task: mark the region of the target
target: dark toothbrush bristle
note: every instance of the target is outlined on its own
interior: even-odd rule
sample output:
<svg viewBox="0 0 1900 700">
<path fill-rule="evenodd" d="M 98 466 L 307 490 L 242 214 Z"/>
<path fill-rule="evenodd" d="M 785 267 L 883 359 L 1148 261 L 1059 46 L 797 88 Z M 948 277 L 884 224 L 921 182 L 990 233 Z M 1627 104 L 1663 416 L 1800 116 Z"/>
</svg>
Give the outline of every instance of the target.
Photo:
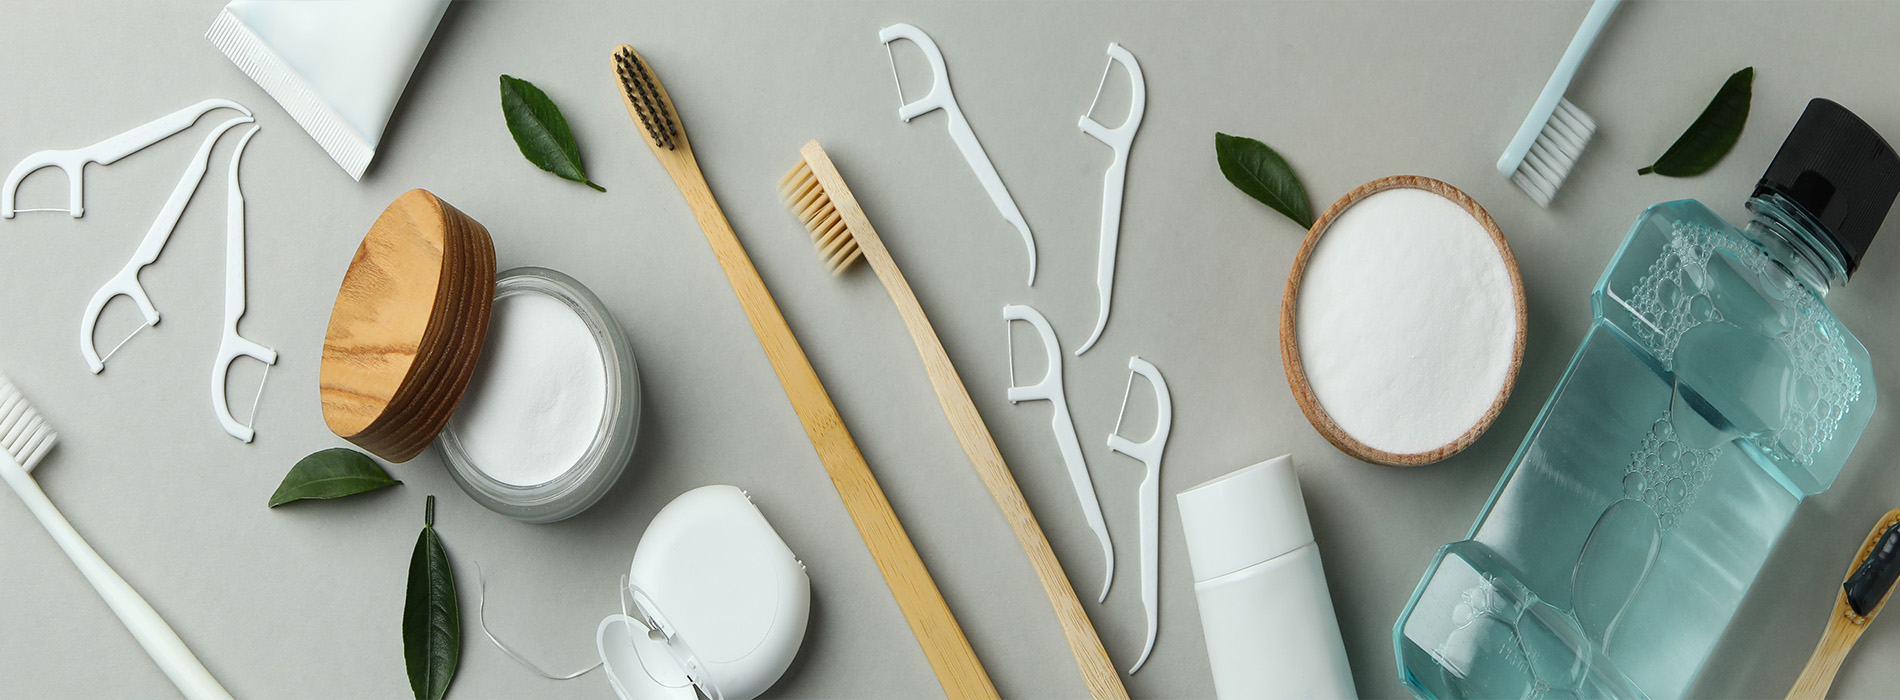
<svg viewBox="0 0 1900 700">
<path fill-rule="evenodd" d="M 662 147 L 672 151 L 676 146 L 675 140 L 677 132 L 658 90 L 645 64 L 628 49 L 615 52 L 615 71 L 623 89 L 652 140 Z"/>
<path fill-rule="evenodd" d="M 1900 522 L 1887 529 L 1876 542 L 1869 556 L 1843 584 L 1843 590 L 1848 603 L 1857 615 L 1865 616 L 1874 610 L 1888 594 L 1900 576 Z"/>
</svg>

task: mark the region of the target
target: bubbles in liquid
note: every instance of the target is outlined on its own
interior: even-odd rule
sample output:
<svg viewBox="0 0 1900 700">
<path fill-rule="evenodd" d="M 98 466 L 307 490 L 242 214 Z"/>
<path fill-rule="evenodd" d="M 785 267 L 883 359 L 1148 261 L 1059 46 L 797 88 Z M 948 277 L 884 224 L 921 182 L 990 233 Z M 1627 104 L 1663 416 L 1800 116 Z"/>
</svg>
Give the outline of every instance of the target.
<svg viewBox="0 0 1900 700">
<path fill-rule="evenodd" d="M 1790 359 L 1791 383 L 1779 417 L 1764 417 L 1780 425 L 1752 426 L 1748 439 L 1770 455 L 1802 467 L 1811 466 L 1819 450 L 1829 443 L 1847 409 L 1860 397 L 1861 379 L 1838 321 L 1813 294 L 1797 289 L 1783 297 L 1773 284 L 1763 286 L 1777 298 L 1794 308 L 1777 323 L 1787 329 L 1772 338 Z M 1767 276 L 1772 262 L 1762 250 L 1699 225 L 1677 221 L 1664 250 L 1629 295 L 1631 308 L 1647 322 L 1636 326 L 1635 335 L 1664 366 L 1673 368 L 1676 352 L 1686 332 L 1700 325 L 1724 321 L 1723 313 L 1716 304 L 1707 265 L 1720 252 L 1760 277 Z"/>
<path fill-rule="evenodd" d="M 1588 680 L 1595 650 L 1580 624 L 1570 614 L 1543 601 L 1517 584 L 1503 584 L 1489 574 L 1464 592 L 1451 617 L 1457 626 L 1432 653 L 1439 664 L 1445 686 L 1451 688 L 1458 698 L 1579 698 Z"/>
<path fill-rule="evenodd" d="M 1669 412 L 1665 411 L 1663 417 L 1652 423 L 1651 429 L 1631 458 L 1623 482 L 1625 497 L 1646 505 L 1665 529 L 1674 527 L 1683 512 L 1691 506 L 1699 490 L 1709 479 L 1709 472 L 1723 451 L 1720 445 L 1706 449 L 1686 448 L 1677 437 Z"/>
</svg>

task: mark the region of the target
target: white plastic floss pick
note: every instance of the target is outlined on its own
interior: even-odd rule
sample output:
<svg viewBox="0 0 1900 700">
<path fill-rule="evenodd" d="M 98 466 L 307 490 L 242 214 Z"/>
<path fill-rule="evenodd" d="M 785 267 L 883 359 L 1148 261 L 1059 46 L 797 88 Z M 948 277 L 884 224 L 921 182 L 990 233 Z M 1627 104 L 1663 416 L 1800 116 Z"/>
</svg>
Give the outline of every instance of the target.
<svg viewBox="0 0 1900 700">
<path fill-rule="evenodd" d="M 1120 226 L 1121 212 L 1129 153 L 1145 112 L 1145 81 L 1140 67 L 1133 54 L 1112 42 L 1108 48 L 1110 66 L 1106 67 L 1088 111 L 1077 123 L 1083 132 L 1114 149 L 1114 157 L 1104 177 L 1097 278 L 1099 301 L 1098 319 L 1090 338 L 1073 353 L 1080 357 L 1098 341 L 1109 318 Z M 1091 116 L 1113 63 L 1121 63 L 1128 75 L 1131 86 L 1129 112 L 1121 126 L 1110 129 L 1095 121 Z"/>
<path fill-rule="evenodd" d="M 1171 397 L 1161 373 L 1153 364 L 1135 355 L 1129 359 L 1130 376 L 1115 428 L 1107 439 L 1109 449 L 1141 461 L 1146 469 L 1138 491 L 1140 525 L 1142 600 L 1147 619 L 1147 636 L 1143 653 L 1128 673 L 1133 674 L 1139 670 L 1152 652 L 1158 628 L 1158 563 L 1160 495 L 1159 480 L 1165 446 L 1171 431 L 1172 415 Z M 1138 444 L 1120 436 L 1121 424 L 1136 373 L 1151 383 L 1156 403 L 1156 425 L 1151 436 Z"/>
<path fill-rule="evenodd" d="M 1104 517 L 1084 459 L 1062 385 L 1062 353 L 1051 325 L 1040 312 L 1026 305 L 1010 305 L 1003 308 L 1003 315 L 1009 327 L 1010 351 L 1009 366 L 1010 386 L 1007 391 L 1007 397 L 1011 403 L 1040 400 L 1049 401 L 1053 407 L 1051 426 L 1082 508 L 1085 519 L 1102 546 L 1105 563 L 1104 583 L 1097 602 L 1104 601 L 1112 583 L 1114 570 L 1114 553 Z M 1047 355 L 1047 370 L 1044 378 L 1032 386 L 1017 386 L 1015 378 L 1013 360 L 1013 329 L 1015 321 L 1028 322 L 1036 329 Z"/>
<path fill-rule="evenodd" d="M 270 367 L 276 363 L 277 354 L 274 350 L 242 337 L 236 327 L 246 311 L 246 290 L 244 202 L 239 180 L 239 169 L 242 156 L 250 140 L 260 129 L 254 125 L 240 138 L 231 157 L 227 188 L 227 222 L 225 304 L 221 341 L 212 369 L 211 390 L 214 410 L 223 429 L 234 438 L 246 443 L 251 442 L 255 435 L 252 425 Z M 243 424 L 236 421 L 230 412 L 227 394 L 227 380 L 230 366 L 238 357 L 250 357 L 265 364 L 265 373 L 251 408 L 251 416 Z"/>
<path fill-rule="evenodd" d="M 208 99 L 86 147 L 68 150 L 44 150 L 27 156 L 10 172 L 0 192 L 0 218 L 13 218 L 17 212 L 65 211 L 75 218 L 83 217 L 84 169 L 88 163 L 109 165 L 125 157 L 189 128 L 203 115 L 219 108 L 230 109 L 252 117 L 250 110 L 237 103 L 222 99 Z M 64 208 L 15 209 L 17 190 L 22 181 L 30 174 L 46 167 L 56 167 L 65 172 L 69 180 L 69 208 Z"/>
<path fill-rule="evenodd" d="M 946 114 L 950 136 L 1003 217 L 1018 230 L 1026 246 L 1029 262 L 1028 284 L 1033 287 L 1036 270 L 1036 246 L 1029 227 L 955 100 L 944 58 L 933 40 L 920 29 L 910 24 L 898 23 L 882 29 L 878 35 L 891 59 L 892 75 L 902 102 L 903 93 L 890 47 L 890 42 L 902 39 L 911 41 L 924 53 L 934 77 L 931 88 L 922 98 L 900 105 L 899 116 L 906 123 L 918 116 L 941 108 Z"/>
<path fill-rule="evenodd" d="M 127 296 L 136 303 L 146 323 L 132 334 L 158 323 L 161 317 L 138 280 L 140 270 L 156 261 L 206 172 L 211 151 L 222 134 L 239 124 L 252 123 L 253 119 L 247 116 L 230 120 L 222 124 L 207 136 L 132 257 L 121 270 L 98 289 L 89 303 L 82 319 L 80 349 L 92 373 L 97 374 L 104 370 L 104 360 L 97 351 L 94 338 L 98 318 L 109 301 L 118 296 Z M 124 345 L 123 339 L 106 357 Z"/>
</svg>

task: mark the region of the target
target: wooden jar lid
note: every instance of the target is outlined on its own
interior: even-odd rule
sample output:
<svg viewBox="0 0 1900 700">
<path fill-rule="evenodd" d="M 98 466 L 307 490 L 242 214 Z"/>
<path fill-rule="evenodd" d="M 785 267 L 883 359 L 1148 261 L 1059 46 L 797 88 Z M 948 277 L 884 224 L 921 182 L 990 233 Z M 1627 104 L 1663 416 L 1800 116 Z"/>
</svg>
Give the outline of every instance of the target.
<svg viewBox="0 0 1900 700">
<path fill-rule="evenodd" d="M 401 463 L 421 453 L 442 429 L 467 386 L 487 335 L 496 277 L 494 247 L 488 232 L 476 221 L 426 191 L 417 188 L 398 197 L 374 223 L 357 250 L 338 293 L 327 330 L 320 370 L 320 391 L 325 421 L 334 433 L 384 459 Z"/>
<path fill-rule="evenodd" d="M 1510 394 L 1522 362 L 1526 332 L 1526 314 L 1523 285 L 1513 252 L 1492 217 L 1473 199 L 1451 185 L 1435 179 L 1418 176 L 1393 176 L 1366 183 L 1334 202 L 1313 225 L 1298 252 L 1283 295 L 1280 323 L 1280 343 L 1285 373 L 1296 402 L 1316 430 L 1337 448 L 1363 461 L 1392 466 L 1416 466 L 1440 461 L 1461 451 L 1477 440 L 1500 414 Z M 1309 264 L 1328 229 L 1348 208 L 1377 193 L 1398 188 L 1411 188 L 1436 194 L 1459 206 L 1475 220 L 1489 236 L 1508 273 L 1515 314 L 1515 327 L 1510 358 L 1501 387 L 1487 409 L 1470 428 L 1447 443 L 1419 451 L 1395 452 L 1374 447 L 1342 429 L 1314 391 L 1302 360 L 1298 330 L 1299 298 Z"/>
</svg>

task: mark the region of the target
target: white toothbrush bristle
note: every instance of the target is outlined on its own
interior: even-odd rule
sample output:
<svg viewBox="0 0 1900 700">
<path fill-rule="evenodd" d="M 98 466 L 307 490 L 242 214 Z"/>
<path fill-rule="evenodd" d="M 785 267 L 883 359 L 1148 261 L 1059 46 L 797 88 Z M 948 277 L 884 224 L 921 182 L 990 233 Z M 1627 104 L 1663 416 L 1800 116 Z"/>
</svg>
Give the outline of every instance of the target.
<svg viewBox="0 0 1900 700">
<path fill-rule="evenodd" d="M 29 473 L 57 442 L 59 434 L 51 428 L 4 374 L 0 374 L 0 451 L 4 451 Z"/>
<path fill-rule="evenodd" d="M 1539 205 L 1547 207 L 1558 189 L 1567 177 L 1596 130 L 1595 121 L 1566 99 L 1562 99 L 1558 104 L 1511 179 Z"/>
</svg>

